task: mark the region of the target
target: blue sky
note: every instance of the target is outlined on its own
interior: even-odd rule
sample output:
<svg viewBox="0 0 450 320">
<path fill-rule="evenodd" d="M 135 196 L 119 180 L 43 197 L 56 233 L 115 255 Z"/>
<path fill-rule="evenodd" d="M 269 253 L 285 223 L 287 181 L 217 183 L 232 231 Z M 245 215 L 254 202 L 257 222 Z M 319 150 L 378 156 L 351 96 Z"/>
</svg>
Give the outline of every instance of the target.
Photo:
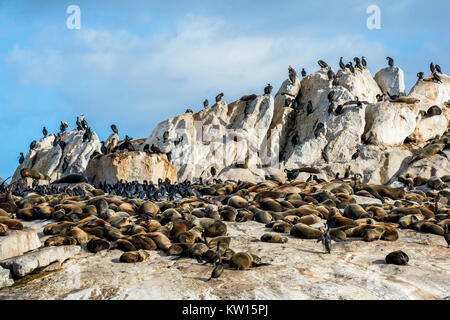
<svg viewBox="0 0 450 320">
<path fill-rule="evenodd" d="M 340 55 L 348 62 L 355 56 L 366 56 L 372 75 L 386 65 L 385 56 L 390 55 L 405 72 L 407 91 L 413 86 L 417 71 L 428 72 L 431 60 L 440 64 L 444 72 L 450 67 L 449 1 L 423 1 L 407 0 L 385 1 L 280 1 L 213 0 L 139 1 L 100 0 L 42 1 L 0 0 L 0 134 L 1 138 L 0 177 L 6 177 L 12 174 L 18 163 L 19 152 L 27 152 L 31 141 L 41 139 L 43 125 L 51 132 L 57 132 L 61 120 L 67 121 L 72 130 L 77 115 L 85 114 L 90 126 L 105 140 L 110 132 L 109 124 L 116 123 L 123 138 L 125 134 L 135 138 L 147 137 L 159 122 L 183 112 L 188 108 L 198 111 L 206 97 L 212 102 L 216 94 L 223 91 L 225 101 L 231 102 L 248 93 L 262 93 L 264 86 L 269 82 L 277 89 L 286 76 L 289 64 L 300 71 L 303 66 L 309 73 L 318 70 L 317 59 L 323 59 L 336 69 Z M 73 3 L 81 8 L 81 30 L 69 30 L 66 26 L 66 8 Z M 381 8 L 381 30 L 370 30 L 366 28 L 367 7 L 374 4 Z"/>
</svg>

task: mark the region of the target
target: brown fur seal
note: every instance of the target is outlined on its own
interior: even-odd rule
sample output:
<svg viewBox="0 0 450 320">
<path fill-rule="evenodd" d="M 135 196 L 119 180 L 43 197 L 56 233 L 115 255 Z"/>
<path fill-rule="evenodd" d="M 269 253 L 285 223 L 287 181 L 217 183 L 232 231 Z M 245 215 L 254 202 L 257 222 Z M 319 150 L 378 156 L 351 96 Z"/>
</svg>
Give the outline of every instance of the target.
<svg viewBox="0 0 450 320">
<path fill-rule="evenodd" d="M 150 233 L 149 233 L 145 236 L 149 236 L 156 244 L 158 248 L 163 250 L 167 252 L 171 245 L 171 243 L 168 237 L 163 234 L 159 232 L 152 232 Z"/>
<path fill-rule="evenodd" d="M 71 174 L 66 176 L 65 176 L 60 179 L 52 183 L 55 184 L 61 184 L 66 183 L 70 184 L 79 183 L 87 183 L 88 181 L 83 175 L 79 174 Z"/>
<path fill-rule="evenodd" d="M 132 243 L 138 251 L 140 249 L 147 250 L 155 250 L 157 249 L 157 245 L 153 239 L 152 239 L 145 234 L 137 234 L 135 235 L 126 237 L 125 239 Z"/>
<path fill-rule="evenodd" d="M 109 242 L 103 239 L 97 238 L 93 238 L 87 243 L 87 247 L 88 251 L 95 253 L 105 250 L 107 250 L 111 247 L 110 246 Z"/>
<path fill-rule="evenodd" d="M 403 265 L 407 265 L 409 261 L 409 258 L 406 253 L 405 253 L 401 251 L 390 252 L 386 257 L 385 260 L 387 264 Z"/>
<path fill-rule="evenodd" d="M 283 233 L 290 233 L 292 226 L 290 223 L 283 221 L 277 221 L 272 224 L 272 229 L 274 232 Z"/>
<path fill-rule="evenodd" d="M 20 171 L 20 173 L 22 178 L 26 178 L 28 177 L 37 180 L 50 180 L 50 178 L 46 175 L 42 174 L 39 172 L 35 170 L 25 168 Z"/>
<path fill-rule="evenodd" d="M 0 236 L 6 236 L 8 231 L 8 226 L 4 224 L 0 223 Z"/>
<path fill-rule="evenodd" d="M 45 240 L 44 245 L 45 247 L 54 246 L 77 245 L 77 241 L 75 238 L 68 236 L 53 236 Z"/>
<path fill-rule="evenodd" d="M 120 250 L 125 252 L 136 251 L 137 251 L 136 247 L 129 241 L 125 239 L 120 239 L 116 241 L 110 249 L 111 250 L 115 249 Z"/>
<path fill-rule="evenodd" d="M 8 229 L 15 230 L 23 230 L 24 228 L 23 224 L 19 220 L 7 218 L 5 217 L 0 217 L 0 222 L 8 227 Z"/>
<path fill-rule="evenodd" d="M 299 238 L 308 239 L 319 239 L 322 235 L 323 232 L 317 229 L 311 227 L 302 223 L 297 223 L 299 224 L 294 225 L 291 230 L 290 233 L 291 235 Z"/>
<path fill-rule="evenodd" d="M 260 263 L 261 259 L 257 256 L 246 252 L 238 252 L 233 255 L 230 261 L 230 266 L 234 268 L 239 270 L 248 269 L 252 267 L 256 267 L 265 265 L 269 265 L 265 263 L 263 264 Z"/>
<path fill-rule="evenodd" d="M 132 251 L 123 253 L 120 258 L 120 262 L 125 263 L 131 263 L 142 262 L 148 259 L 150 255 L 149 253 L 143 250 L 138 250 L 140 251 Z"/>
<path fill-rule="evenodd" d="M 188 231 L 180 233 L 177 238 L 178 243 L 194 243 L 202 239 L 202 235 L 204 231 L 205 230 L 201 227 L 196 226 L 192 228 Z"/>
<path fill-rule="evenodd" d="M 216 220 L 208 218 L 198 218 L 192 222 L 192 225 L 202 227 L 205 231 L 206 236 L 209 237 L 225 236 L 227 233 L 227 228 L 226 224 L 219 220 Z"/>
<path fill-rule="evenodd" d="M 272 233 L 266 233 L 261 237 L 261 241 L 265 242 L 274 243 L 284 243 L 288 242 L 288 238 L 286 237 L 282 237 L 281 235 Z"/>
</svg>

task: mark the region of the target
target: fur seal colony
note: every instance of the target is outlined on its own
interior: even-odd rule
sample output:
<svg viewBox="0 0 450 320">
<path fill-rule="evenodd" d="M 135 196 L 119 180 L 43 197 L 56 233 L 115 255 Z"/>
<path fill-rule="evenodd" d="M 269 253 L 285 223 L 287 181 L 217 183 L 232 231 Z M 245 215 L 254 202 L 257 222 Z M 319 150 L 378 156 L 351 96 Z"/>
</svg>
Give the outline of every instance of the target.
<svg viewBox="0 0 450 320">
<path fill-rule="evenodd" d="M 442 239 L 442 251 L 450 247 L 448 228 L 450 221 L 450 179 L 448 175 L 428 178 L 414 175 L 407 170 L 413 164 L 449 149 L 449 131 L 417 150 L 398 175 L 399 186 L 363 183 L 363 177 L 347 170 L 342 178 L 337 171 L 331 181 L 322 178 L 320 168 L 304 167 L 284 171 L 287 182 L 270 175 L 258 183 L 239 180 L 220 180 L 214 167 L 209 169 L 214 179 L 173 183 L 168 179 L 153 182 L 121 181 L 115 184 L 100 183 L 92 186 L 82 174 L 68 174 L 48 185 L 33 185 L 22 189 L 9 186 L 4 181 L 0 186 L 0 237 L 8 237 L 13 230 L 24 230 L 23 222 L 46 221 L 46 226 L 41 231 L 47 237 L 44 247 L 63 246 L 81 246 L 85 251 L 95 255 L 101 252 L 113 252 L 119 262 L 129 264 L 152 261 L 157 251 L 169 261 L 177 259 L 190 259 L 196 263 L 210 267 L 204 273 L 205 282 L 215 283 L 224 276 L 255 268 L 264 268 L 273 265 L 272 261 L 256 252 L 239 249 L 239 237 L 231 237 L 228 231 L 231 224 L 238 226 L 250 222 L 259 223 L 261 232 L 255 235 L 255 240 L 271 248 L 274 255 L 294 239 L 312 243 L 317 247 L 317 257 L 333 256 L 335 245 L 359 241 L 361 246 L 370 242 L 393 243 L 398 241 L 402 233 L 408 229 L 421 234 L 434 234 Z M 414 254 L 398 250 L 389 253 L 379 250 L 379 259 L 386 263 L 407 267 L 414 263 Z M 367 103 L 362 99 L 340 104 L 334 109 L 335 90 L 328 93 L 329 113 L 342 114 L 345 106 L 352 105 L 359 107 Z M 342 70 L 349 69 L 351 73 L 367 68 L 367 59 L 356 57 L 345 65 L 341 57 L 339 64 Z M 50 181 L 49 177 L 35 170 L 25 168 L 20 171 L 22 179 L 43 180 Z M 132 139 L 127 136 L 111 150 L 101 150 L 105 153 L 134 149 Z M 85 132 L 83 140 L 92 140 L 92 131 L 83 115 L 77 121 L 77 130 Z M 418 102 L 386 92 L 391 102 L 414 104 Z M 423 118 L 441 115 L 442 111 L 438 106 L 432 106 L 423 114 Z M 310 116 L 322 107 L 308 100 L 305 115 Z M 161 153 L 159 146 L 146 144 L 143 150 L 148 153 Z M 323 133 L 324 124 L 320 121 L 313 127 L 316 137 Z M 427 80 L 420 73 L 419 81 L 438 81 L 437 69 L 434 65 L 434 76 Z M 297 72 L 289 66 L 289 80 L 294 85 Z M 241 98 L 247 104 L 257 98 L 255 94 Z M 298 133 L 293 132 L 292 145 L 298 145 Z M 67 122 L 61 121 L 61 134 L 68 129 Z M 358 148 L 351 158 L 355 162 L 361 155 Z M 269 83 L 263 90 L 269 96 L 273 88 Z M 329 68 L 326 62 L 319 60 L 318 64 L 323 69 Z M 387 57 L 389 67 L 394 65 L 394 59 Z M 118 134 L 117 126 L 110 125 L 114 134 Z M 328 76 L 330 82 L 336 78 L 331 71 Z M 53 147 L 64 149 L 59 140 Z M 215 100 L 219 103 L 224 95 L 220 93 Z M 299 178 L 300 173 L 307 174 L 309 179 Z M 385 99 L 385 94 L 377 96 L 378 101 Z M 203 106 L 207 109 L 209 102 L 205 99 Z M 29 148 L 34 149 L 37 144 L 35 140 Z M 362 196 L 367 202 L 358 202 Z M 65 172 L 69 165 L 66 158 Z M 302 77 L 307 75 L 303 68 Z"/>
</svg>

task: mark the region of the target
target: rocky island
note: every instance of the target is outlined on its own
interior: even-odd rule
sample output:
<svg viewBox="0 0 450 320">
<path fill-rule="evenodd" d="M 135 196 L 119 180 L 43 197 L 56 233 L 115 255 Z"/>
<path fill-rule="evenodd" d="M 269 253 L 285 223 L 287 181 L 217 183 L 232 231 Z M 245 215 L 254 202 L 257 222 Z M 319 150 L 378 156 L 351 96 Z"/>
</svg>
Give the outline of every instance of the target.
<svg viewBox="0 0 450 320">
<path fill-rule="evenodd" d="M 224 94 L 217 95 L 215 104 L 196 113 L 191 110 L 160 123 L 148 137 L 142 139 L 120 138 L 116 126 L 107 141 L 101 142 L 82 116 L 77 121 L 77 128 L 69 132 L 63 122 L 60 133 L 47 135 L 32 145 L 16 170 L 9 184 L 4 180 L 0 188 L 0 299 L 448 299 L 450 295 L 450 255 L 448 226 L 450 222 L 450 77 L 439 71 L 420 77 L 406 96 L 403 71 L 392 62 L 373 76 L 366 64 L 355 58 L 356 66 L 348 64 L 335 71 L 319 60 L 320 71 L 300 76 L 289 66 L 288 76 L 274 96 L 269 84 L 262 95 L 250 93 L 231 103 L 224 102 Z"/>
</svg>

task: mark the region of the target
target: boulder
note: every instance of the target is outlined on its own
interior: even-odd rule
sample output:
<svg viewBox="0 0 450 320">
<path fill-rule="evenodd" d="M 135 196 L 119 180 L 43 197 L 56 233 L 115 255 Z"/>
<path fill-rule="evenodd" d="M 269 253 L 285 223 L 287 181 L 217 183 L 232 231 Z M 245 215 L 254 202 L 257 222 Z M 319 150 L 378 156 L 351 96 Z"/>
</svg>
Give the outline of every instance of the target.
<svg viewBox="0 0 450 320">
<path fill-rule="evenodd" d="M 421 119 L 417 121 L 416 127 L 413 133 L 408 137 L 412 140 L 418 142 L 425 142 L 434 138 L 437 136 L 441 136 L 445 133 L 448 128 L 448 121 L 444 114 L 437 115 L 430 117 L 426 117 Z"/>
<path fill-rule="evenodd" d="M 26 252 L 39 248 L 41 245 L 38 235 L 38 230 L 25 228 L 24 230 L 8 230 L 8 234 L 4 237 L 0 237 L 0 260 L 6 259 L 24 254 Z"/>
<path fill-rule="evenodd" d="M 343 70 L 338 71 L 337 76 L 339 85 L 347 89 L 351 93 L 354 98 L 358 97 L 360 101 L 366 101 L 372 103 L 376 103 L 376 96 L 382 93 L 377 83 L 372 76 L 369 69 L 364 69 L 361 71 L 356 68 L 354 74 L 346 68 L 344 72 Z"/>
<path fill-rule="evenodd" d="M 285 168 L 292 169 L 301 166 L 306 166 L 325 161 L 322 156 L 324 152 L 329 159 L 337 162 L 350 160 L 360 142 L 365 126 L 365 105 L 359 108 L 354 104 L 345 105 L 343 114 L 337 115 L 333 112 L 329 115 L 328 110 L 329 104 L 328 95 L 331 90 L 335 92 L 333 100 L 335 109 L 338 105 L 354 101 L 355 97 L 346 87 L 340 85 L 332 88 L 326 70 L 321 70 L 304 78 L 302 82 L 300 105 L 296 113 L 296 118 L 292 128 L 284 131 L 289 134 L 285 139 L 286 145 L 281 147 L 286 153 Z M 342 83 L 347 84 L 350 89 L 362 96 L 361 92 L 366 92 L 365 96 L 371 96 L 366 91 L 378 90 L 376 84 L 369 85 L 371 77 L 370 72 L 366 71 L 369 78 L 365 80 L 365 75 L 359 71 L 357 76 L 349 75 L 344 72 L 338 72 L 342 78 Z M 306 108 L 309 100 L 313 104 L 313 114 L 307 115 Z M 293 147 L 293 136 L 297 133 L 299 143 Z M 324 124 L 322 129 L 316 130 L 319 123 Z M 354 78 L 360 80 L 353 82 L 349 80 Z M 355 83 L 360 83 L 361 87 L 357 87 Z"/>
<path fill-rule="evenodd" d="M 13 278 L 12 278 L 10 270 L 0 267 L 0 289 L 4 287 L 11 286 L 14 282 Z"/>
<path fill-rule="evenodd" d="M 237 164 L 244 164 L 254 168 L 264 162 L 264 154 L 260 152 L 265 149 L 269 127 L 272 121 L 274 109 L 274 98 L 268 94 L 256 98 L 247 105 L 242 99 L 229 105 L 222 101 L 209 108 L 202 110 L 196 114 L 186 113 L 160 123 L 146 141 L 142 145 L 142 149 L 146 144 L 158 146 L 162 152 L 171 154 L 171 163 L 177 171 L 179 181 L 201 177 L 205 179 L 212 178 L 210 171 L 211 167 L 215 168 L 218 173 L 227 167 Z M 182 137 L 182 143 L 176 143 Z"/>
<path fill-rule="evenodd" d="M 444 74 L 438 74 L 442 81 L 442 83 L 438 83 L 430 81 L 417 81 L 409 93 L 408 97 L 419 99 L 418 107 L 422 110 L 427 111 L 430 106 L 437 105 L 441 107 L 441 108 L 445 108 L 444 103 L 449 101 L 450 93 L 450 77 Z"/>
<path fill-rule="evenodd" d="M 374 78 L 376 82 L 384 93 L 389 92 L 390 95 L 397 95 L 404 96 L 405 94 L 404 74 L 403 70 L 396 66 L 392 67 L 389 66 L 380 70 L 380 71 L 376 73 Z"/>
<path fill-rule="evenodd" d="M 15 276 L 19 277 L 23 277 L 37 269 L 45 267 L 57 261 L 62 262 L 77 255 L 81 250 L 81 246 L 61 246 L 57 247 L 51 246 L 53 247 L 45 247 L 25 254 L 21 256 L 0 261 L 0 265 L 5 268 L 10 269 Z"/>
<path fill-rule="evenodd" d="M 121 152 L 98 156 L 91 159 L 87 167 L 85 174 L 90 183 L 97 185 L 100 183 L 114 184 L 122 180 L 130 182 L 137 181 L 141 183 L 145 180 L 156 183 L 160 177 L 164 181 L 167 177 L 173 182 L 177 182 L 177 173 L 174 167 L 168 162 L 166 154 L 148 154 L 144 152 L 135 151 L 133 152 Z"/>
<path fill-rule="evenodd" d="M 16 170 L 13 177 L 12 182 L 18 181 L 21 177 L 20 173 L 21 169 L 26 168 L 32 169 L 50 177 L 52 182 L 64 176 L 71 174 L 83 174 L 86 168 L 92 154 L 96 151 L 100 152 L 100 142 L 96 133 L 93 131 L 93 137 L 91 142 L 83 142 L 84 131 L 72 130 L 61 135 L 61 140 L 67 144 L 63 151 L 60 146 L 53 147 L 53 143 L 55 139 L 56 135 L 53 134 L 41 139 L 33 150 L 30 150 L 26 156 L 24 161 Z M 66 171 L 63 172 L 63 160 L 66 155 L 69 161 L 69 165 Z"/>
<path fill-rule="evenodd" d="M 366 136 L 373 136 L 372 144 L 387 146 L 391 146 L 402 145 L 405 139 L 414 132 L 417 123 L 416 120 L 416 113 L 413 107 L 407 104 L 401 103 L 379 102 L 381 103 L 371 104 L 367 106 L 366 113 Z"/>
</svg>

